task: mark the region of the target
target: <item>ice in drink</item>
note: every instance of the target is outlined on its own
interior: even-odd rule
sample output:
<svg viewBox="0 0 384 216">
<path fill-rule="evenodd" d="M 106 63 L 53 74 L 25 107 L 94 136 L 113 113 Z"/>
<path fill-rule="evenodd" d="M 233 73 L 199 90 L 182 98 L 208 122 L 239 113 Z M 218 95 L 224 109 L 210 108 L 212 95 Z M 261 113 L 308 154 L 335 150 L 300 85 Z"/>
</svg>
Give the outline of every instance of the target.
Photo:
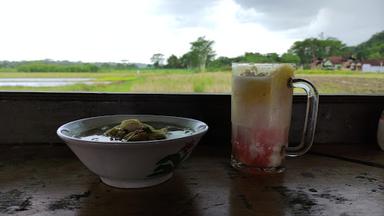
<svg viewBox="0 0 384 216">
<path fill-rule="evenodd" d="M 248 167 L 249 168 L 272 169 L 280 166 L 284 160 L 285 154 L 285 150 L 288 144 L 288 136 L 291 116 L 292 98 L 292 89 L 289 85 L 289 81 L 293 76 L 294 69 L 288 65 L 280 65 L 268 64 L 249 67 L 249 65 L 243 67 L 239 64 L 233 73 L 231 121 L 232 121 L 232 165 L 238 168 Z"/>
</svg>

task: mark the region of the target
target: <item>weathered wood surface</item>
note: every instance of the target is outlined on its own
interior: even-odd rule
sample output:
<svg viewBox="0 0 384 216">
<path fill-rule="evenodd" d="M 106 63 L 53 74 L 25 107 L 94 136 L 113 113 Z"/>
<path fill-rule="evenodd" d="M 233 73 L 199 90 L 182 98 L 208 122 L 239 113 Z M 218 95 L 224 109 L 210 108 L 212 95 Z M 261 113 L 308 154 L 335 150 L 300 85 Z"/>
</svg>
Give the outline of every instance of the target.
<svg viewBox="0 0 384 216">
<path fill-rule="evenodd" d="M 384 164 L 383 151 L 379 149 L 378 145 L 371 148 L 367 148 L 367 146 L 362 145 L 358 146 L 354 146 L 342 144 L 334 145 L 318 145 L 314 144 L 310 150 L 311 154 L 327 157 L 338 159 L 346 161 L 353 162 L 375 167 L 384 168 Z"/>
<path fill-rule="evenodd" d="M 380 216 L 384 215 L 384 169 L 379 167 L 316 154 L 308 154 L 299 158 L 291 158 L 287 160 L 287 171 L 283 174 L 251 177 L 240 174 L 229 166 L 229 154 L 211 147 L 199 146 L 187 161 L 177 171 L 172 179 L 158 186 L 142 189 L 118 189 L 103 185 L 95 175 L 88 171 L 65 146 L 39 146 L 25 147 L 0 147 L 0 215 L 211 215 L 313 215 L 335 215 L 346 216 L 361 215 Z M 377 151 L 374 163 L 384 164 L 384 152 Z M 354 155 L 358 160 L 358 154 L 364 155 L 364 151 Z"/>
</svg>

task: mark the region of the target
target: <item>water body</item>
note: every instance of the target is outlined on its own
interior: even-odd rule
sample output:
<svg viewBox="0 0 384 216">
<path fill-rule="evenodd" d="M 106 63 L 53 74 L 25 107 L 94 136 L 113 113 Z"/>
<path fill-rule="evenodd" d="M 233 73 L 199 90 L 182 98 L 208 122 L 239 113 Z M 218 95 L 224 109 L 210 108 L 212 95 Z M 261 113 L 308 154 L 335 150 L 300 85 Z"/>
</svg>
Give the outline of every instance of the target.
<svg viewBox="0 0 384 216">
<path fill-rule="evenodd" d="M 77 84 L 84 84 L 91 85 L 96 83 L 93 78 L 0 78 L 0 86 L 15 86 L 36 87 L 48 87 L 61 86 Z M 103 84 L 106 82 L 102 82 Z M 101 82 L 96 82 L 99 83 Z"/>
</svg>

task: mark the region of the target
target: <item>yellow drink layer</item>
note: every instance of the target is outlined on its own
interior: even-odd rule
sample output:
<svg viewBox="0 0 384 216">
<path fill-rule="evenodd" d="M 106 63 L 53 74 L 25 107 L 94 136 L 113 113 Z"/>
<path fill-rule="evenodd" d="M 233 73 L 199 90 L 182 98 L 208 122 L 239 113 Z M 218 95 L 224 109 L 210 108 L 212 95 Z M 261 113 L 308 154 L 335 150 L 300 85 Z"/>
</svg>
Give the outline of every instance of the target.
<svg viewBox="0 0 384 216">
<path fill-rule="evenodd" d="M 286 117 L 276 114 L 277 110 L 286 109 L 286 105 L 290 106 L 292 90 L 289 86 L 289 80 L 293 77 L 294 69 L 288 65 L 280 65 L 275 67 L 271 66 L 267 68 L 259 68 L 241 71 L 233 77 L 232 92 L 232 122 L 244 126 L 253 127 L 257 124 L 262 124 L 267 127 L 277 118 L 283 118 L 285 122 Z"/>
<path fill-rule="evenodd" d="M 237 76 L 232 80 L 234 81 L 233 86 L 233 96 L 235 100 L 241 103 L 241 105 L 249 106 L 253 104 L 267 103 L 270 99 L 271 87 L 271 77 L 259 77 L 241 76 Z"/>
<path fill-rule="evenodd" d="M 272 78 L 275 86 L 282 86 L 283 88 L 288 87 L 289 87 L 288 84 L 289 80 L 294 76 L 294 69 L 292 66 L 288 65 L 283 65 L 279 67 L 273 72 L 272 73 Z"/>
</svg>

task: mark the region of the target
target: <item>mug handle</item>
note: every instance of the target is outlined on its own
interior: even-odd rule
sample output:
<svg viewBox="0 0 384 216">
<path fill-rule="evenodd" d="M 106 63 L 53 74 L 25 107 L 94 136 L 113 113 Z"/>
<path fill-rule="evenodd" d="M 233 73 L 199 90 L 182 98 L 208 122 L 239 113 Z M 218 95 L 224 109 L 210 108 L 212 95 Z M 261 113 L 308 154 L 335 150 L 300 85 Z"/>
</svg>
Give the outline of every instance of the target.
<svg viewBox="0 0 384 216">
<path fill-rule="evenodd" d="M 306 117 L 305 115 L 304 127 L 300 143 L 298 146 L 291 147 L 287 147 L 287 156 L 293 157 L 300 156 L 304 154 L 311 148 L 314 138 L 315 131 L 317 118 L 319 98 L 318 92 L 312 83 L 304 79 L 291 78 L 288 85 L 292 88 L 298 88 L 302 89 L 306 92 L 307 96 Z"/>
</svg>

